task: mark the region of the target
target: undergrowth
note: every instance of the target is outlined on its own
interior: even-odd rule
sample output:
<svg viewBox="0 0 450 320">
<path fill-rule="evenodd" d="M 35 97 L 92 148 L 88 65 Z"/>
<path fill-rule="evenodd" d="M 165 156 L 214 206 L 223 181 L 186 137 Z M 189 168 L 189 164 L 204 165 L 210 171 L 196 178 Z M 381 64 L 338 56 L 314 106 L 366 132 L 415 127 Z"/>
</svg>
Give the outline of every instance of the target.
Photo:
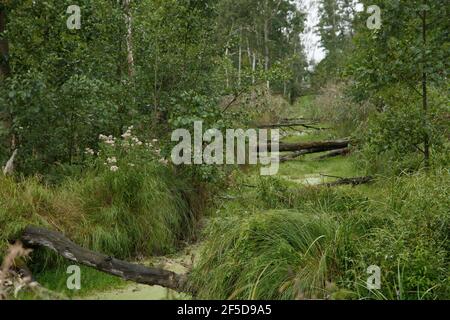
<svg viewBox="0 0 450 320">
<path fill-rule="evenodd" d="M 198 289 L 198 298 L 219 299 L 303 299 L 307 298 L 346 299 L 433 299 L 450 297 L 448 263 L 450 220 L 449 173 L 445 170 L 431 174 L 420 173 L 399 178 L 379 178 L 370 195 L 351 187 L 327 188 L 294 186 L 277 179 L 263 179 L 256 192 L 249 192 L 250 198 L 257 201 L 265 211 L 246 204 L 245 198 L 235 200 L 241 205 L 227 206 L 228 213 L 220 215 L 211 222 L 205 233 L 206 241 L 203 252 L 191 276 L 192 284 Z M 381 267 L 381 289 L 369 291 L 366 286 L 367 268 L 372 265 Z"/>
<path fill-rule="evenodd" d="M 0 256 L 4 253 L 9 241 L 19 238 L 22 230 L 28 225 L 38 225 L 62 232 L 78 244 L 121 259 L 174 252 L 180 240 L 192 237 L 197 213 L 191 210 L 188 202 L 196 202 L 195 193 L 184 180 L 176 179 L 171 169 L 150 161 L 146 166 L 124 168 L 116 172 L 105 170 L 87 173 L 82 179 L 69 179 L 56 189 L 44 185 L 36 179 L 28 179 L 17 182 L 10 178 L 0 176 Z M 45 262 L 48 254 L 39 255 L 39 251 L 33 256 L 40 262 Z"/>
</svg>

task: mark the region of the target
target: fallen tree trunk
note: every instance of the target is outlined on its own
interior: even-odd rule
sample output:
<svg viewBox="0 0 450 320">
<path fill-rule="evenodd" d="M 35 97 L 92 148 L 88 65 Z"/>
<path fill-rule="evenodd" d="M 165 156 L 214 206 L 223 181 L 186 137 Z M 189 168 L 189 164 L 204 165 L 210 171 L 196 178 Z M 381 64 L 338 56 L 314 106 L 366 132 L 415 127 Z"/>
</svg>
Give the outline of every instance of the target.
<svg viewBox="0 0 450 320">
<path fill-rule="evenodd" d="M 317 153 L 323 152 L 323 148 L 319 147 L 321 148 L 314 148 L 297 151 L 282 157 L 280 157 L 280 161 L 281 163 L 293 160 L 303 155 Z M 322 160 L 342 155 L 346 155 L 350 152 L 350 148 L 343 148 L 341 149 L 337 149 L 317 158 L 317 160 Z"/>
<path fill-rule="evenodd" d="M 50 249 L 61 255 L 67 259 L 77 263 L 85 265 L 126 280 L 148 285 L 157 285 L 172 289 L 179 292 L 187 292 L 186 277 L 167 270 L 156 268 L 151 268 L 119 260 L 112 257 L 83 248 L 73 243 L 63 235 L 57 232 L 38 227 L 29 226 L 23 231 L 21 239 L 26 246 L 31 247 L 42 246 Z"/>
<path fill-rule="evenodd" d="M 293 152 L 293 153 L 287 155 L 282 157 L 280 157 L 280 163 L 281 163 L 294 160 L 303 155 L 317 153 L 322 152 L 324 151 L 320 148 L 310 148 L 312 149 L 307 149 Z"/>
<path fill-rule="evenodd" d="M 311 121 L 318 122 L 312 119 L 306 118 L 302 116 L 299 117 L 293 118 L 279 118 L 279 121 L 282 122 L 286 122 L 303 121 L 309 121 L 313 122 Z"/>
<path fill-rule="evenodd" d="M 328 183 L 322 184 L 322 186 L 333 187 L 333 186 L 348 185 L 356 186 L 358 185 L 370 183 L 374 181 L 374 178 L 371 176 L 367 176 L 363 177 L 347 178 L 342 178 L 336 181 Z"/>
<path fill-rule="evenodd" d="M 279 143 L 279 152 L 291 152 L 305 150 L 309 150 L 313 149 L 317 152 L 321 152 L 334 150 L 349 147 L 350 144 L 350 140 L 342 139 L 343 140 L 323 141 L 310 142 L 292 143 Z M 267 145 L 267 150 L 271 151 L 272 149 L 271 144 Z"/>
<path fill-rule="evenodd" d="M 321 130 L 325 130 L 330 128 L 328 128 L 318 127 L 314 126 L 314 123 L 300 122 L 283 122 L 281 123 L 267 124 L 258 126 L 259 129 L 270 129 L 288 127 L 292 127 L 301 126 L 308 129 Z"/>
<path fill-rule="evenodd" d="M 346 147 L 348 148 L 345 148 L 334 150 L 317 158 L 318 160 L 322 160 L 339 156 L 343 155 L 342 156 L 346 155 L 350 153 L 350 148 Z"/>
</svg>

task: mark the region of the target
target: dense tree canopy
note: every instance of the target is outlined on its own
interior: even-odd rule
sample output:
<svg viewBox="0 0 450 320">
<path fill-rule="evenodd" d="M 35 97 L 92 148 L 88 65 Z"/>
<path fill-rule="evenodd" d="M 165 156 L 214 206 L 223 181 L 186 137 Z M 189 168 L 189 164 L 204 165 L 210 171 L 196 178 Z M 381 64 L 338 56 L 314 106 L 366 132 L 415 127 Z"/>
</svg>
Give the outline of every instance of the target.
<svg viewBox="0 0 450 320">
<path fill-rule="evenodd" d="M 47 169 L 55 164 L 78 163 L 82 160 L 85 148 L 94 147 L 99 133 L 120 134 L 127 125 L 136 122 L 160 132 L 170 123 L 178 126 L 180 117 L 185 122 L 193 116 L 198 117 L 203 112 L 217 112 L 206 108 L 216 108 L 210 103 L 200 112 L 195 110 L 194 96 L 208 95 L 213 100 L 225 94 L 235 94 L 241 86 L 246 90 L 265 82 L 272 90 L 293 97 L 298 96 L 302 88 L 306 65 L 299 36 L 303 29 L 303 16 L 293 1 L 189 1 L 129 1 L 85 0 L 78 3 L 81 10 L 81 29 L 69 30 L 66 25 L 70 1 L 8 1 L 1 5 L 5 23 L 2 37 L 5 44 L 9 44 L 8 61 L 3 64 L 10 68 L 9 77 L 2 82 L 1 113 L 5 123 L 0 132 L 2 144 L 1 160 L 5 160 L 13 149 L 20 147 L 20 166 L 24 172 L 31 173 Z"/>
</svg>

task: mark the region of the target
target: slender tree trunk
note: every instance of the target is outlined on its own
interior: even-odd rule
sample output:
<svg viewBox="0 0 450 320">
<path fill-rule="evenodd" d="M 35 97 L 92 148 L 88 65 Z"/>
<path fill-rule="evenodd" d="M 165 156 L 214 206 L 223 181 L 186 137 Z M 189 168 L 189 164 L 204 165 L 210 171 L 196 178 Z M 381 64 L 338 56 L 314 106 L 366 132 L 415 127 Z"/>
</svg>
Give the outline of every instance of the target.
<svg viewBox="0 0 450 320">
<path fill-rule="evenodd" d="M 7 39 L 0 39 L 0 79 L 4 79 L 6 78 L 10 75 L 9 58 L 9 45 Z M 0 34 L 1 34 L 6 31 L 6 9 L 2 8 L 0 8 Z"/>
<path fill-rule="evenodd" d="M 424 112 L 423 119 L 423 124 L 425 129 L 424 140 L 424 147 L 425 167 L 429 169 L 430 163 L 430 140 L 428 132 L 428 99 L 427 80 L 428 76 L 426 70 L 426 55 L 425 57 L 427 42 L 427 11 L 424 9 L 422 17 L 422 27 L 423 49 L 423 61 L 422 70 L 423 68 L 422 77 L 422 94 L 423 114 Z M 427 5 L 427 0 L 424 0 L 424 5 Z"/>
<path fill-rule="evenodd" d="M 257 59 L 256 52 L 253 52 L 252 70 L 252 84 L 254 85 L 256 82 L 255 74 L 256 70 L 256 65 Z"/>
<path fill-rule="evenodd" d="M 256 82 L 255 74 L 256 70 L 256 52 L 253 52 L 253 56 L 252 69 L 253 72 L 252 77 L 252 84 L 255 84 Z"/>
<path fill-rule="evenodd" d="M 11 73 L 9 62 L 9 44 L 7 38 L 0 38 L 0 81 L 2 81 L 9 77 Z M 6 30 L 7 19 L 6 8 L 0 6 L 0 35 L 4 33 Z M 8 112 L 3 113 L 5 114 L 0 114 L 0 116 L 3 120 L 3 124 L 6 130 L 10 131 L 12 126 L 13 120 L 13 116 Z M 12 132 L 9 141 L 9 147 L 12 151 L 16 149 L 16 136 Z"/>
<path fill-rule="evenodd" d="M 154 75 L 154 108 L 157 108 L 159 104 L 159 98 L 158 81 L 159 61 L 159 42 L 157 39 L 156 42 L 155 58 Z"/>
<path fill-rule="evenodd" d="M 229 51 L 228 44 L 225 51 L 226 63 L 225 68 L 226 84 L 226 85 L 227 90 L 230 86 L 229 76 L 228 65 L 228 61 Z"/>
<path fill-rule="evenodd" d="M 238 86 L 239 88 L 241 84 L 242 66 L 242 26 L 240 29 L 239 47 L 238 68 Z"/>
<path fill-rule="evenodd" d="M 261 46 L 260 35 L 258 31 L 258 25 L 255 21 L 254 30 L 255 32 L 256 48 L 253 53 L 252 70 L 253 73 L 252 78 L 252 84 L 254 85 L 256 82 L 256 77 L 255 72 L 256 74 L 257 60 L 257 54 L 258 50 Z"/>
<path fill-rule="evenodd" d="M 125 28 L 125 38 L 124 36 L 126 51 L 126 58 L 128 81 L 126 85 L 126 92 L 131 92 L 133 85 L 132 81 L 133 81 L 135 73 L 134 62 L 133 46 L 132 35 L 133 37 L 132 28 L 132 23 L 131 0 L 118 0 L 118 3 L 123 5 L 122 6 Z M 122 98 L 118 109 L 119 119 L 119 131 L 121 135 L 123 132 L 123 128 L 125 124 L 124 119 L 126 120 L 127 108 Z M 135 95 L 131 95 L 131 100 L 133 106 L 135 102 Z M 122 64 L 121 60 L 118 64 Z M 121 70 L 120 68 L 120 73 L 122 73 Z"/>
<path fill-rule="evenodd" d="M 270 61 L 270 57 L 269 40 L 270 36 L 269 35 L 269 31 L 271 16 L 272 13 L 269 10 L 269 0 L 265 0 L 265 14 L 263 30 L 264 36 L 264 60 L 265 58 L 264 64 L 266 75 L 267 77 L 267 72 L 269 71 Z M 270 83 L 268 79 L 267 81 L 267 88 L 269 91 L 270 87 Z"/>
<path fill-rule="evenodd" d="M 134 76 L 135 71 L 134 66 L 134 56 L 133 52 L 132 31 L 132 15 L 130 6 L 131 2 L 131 0 L 125 0 L 123 1 L 126 31 L 126 40 L 127 54 L 128 74 L 131 80 Z"/>
<path fill-rule="evenodd" d="M 265 19 L 264 24 L 264 52 L 265 58 L 264 65 L 265 63 L 265 68 L 266 74 L 269 70 L 269 62 L 270 64 L 269 57 L 269 19 Z M 270 83 L 268 79 L 267 82 L 267 89 L 270 89 Z"/>
<path fill-rule="evenodd" d="M 252 53 L 250 46 L 248 37 L 248 35 L 246 39 L 247 49 L 247 53 L 249 65 L 251 64 L 252 59 L 252 55 L 251 51 Z"/>
</svg>

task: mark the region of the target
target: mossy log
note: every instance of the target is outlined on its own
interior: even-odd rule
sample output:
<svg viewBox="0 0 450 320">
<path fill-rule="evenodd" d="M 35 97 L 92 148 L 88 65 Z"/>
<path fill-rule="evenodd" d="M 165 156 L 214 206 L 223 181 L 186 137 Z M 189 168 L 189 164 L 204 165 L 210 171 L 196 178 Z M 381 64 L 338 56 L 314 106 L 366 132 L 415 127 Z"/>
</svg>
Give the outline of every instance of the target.
<svg viewBox="0 0 450 320">
<path fill-rule="evenodd" d="M 351 141 L 347 139 L 339 139 L 341 140 L 318 141 L 309 142 L 289 143 L 279 143 L 279 152 L 293 152 L 305 150 L 314 150 L 314 152 L 323 152 L 328 151 L 345 148 L 350 147 Z M 266 146 L 266 150 L 272 151 L 271 143 Z M 260 146 L 261 150 L 263 146 Z"/>
<path fill-rule="evenodd" d="M 121 278 L 128 281 L 133 281 L 141 284 L 162 286 L 180 292 L 188 292 L 186 283 L 187 279 L 187 275 L 180 275 L 171 271 L 158 268 L 151 268 L 119 260 L 101 253 L 95 252 L 84 248 L 77 245 L 60 233 L 39 227 L 29 226 L 23 232 L 21 238 L 22 242 L 28 247 L 43 247 L 51 249 L 65 258 L 71 261 L 94 268 L 98 270 Z"/>
</svg>

